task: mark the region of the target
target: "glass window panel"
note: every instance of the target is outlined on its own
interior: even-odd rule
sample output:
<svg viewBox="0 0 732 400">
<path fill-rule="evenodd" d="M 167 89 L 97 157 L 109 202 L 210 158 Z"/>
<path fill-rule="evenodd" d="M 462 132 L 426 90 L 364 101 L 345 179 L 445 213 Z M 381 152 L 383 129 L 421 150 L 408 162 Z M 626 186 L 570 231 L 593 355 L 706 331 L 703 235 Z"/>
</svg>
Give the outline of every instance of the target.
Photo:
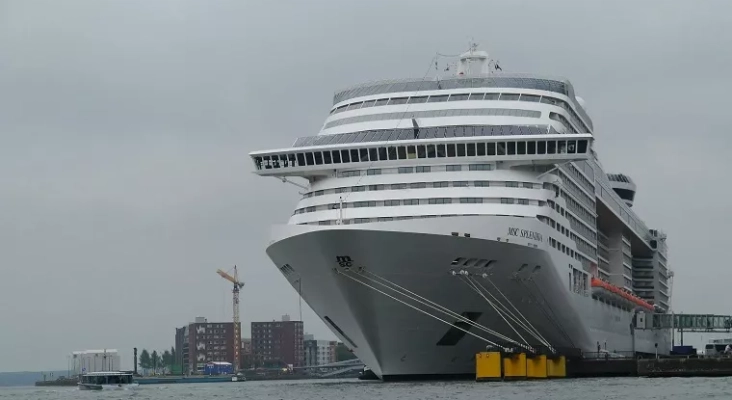
<svg viewBox="0 0 732 400">
<path fill-rule="evenodd" d="M 388 105 L 397 105 L 406 104 L 408 99 L 407 97 L 402 97 L 398 98 L 391 98 L 388 103 Z"/>
<path fill-rule="evenodd" d="M 410 97 L 408 103 L 411 104 L 426 103 L 428 98 L 428 96 L 419 96 L 417 97 Z"/>
<path fill-rule="evenodd" d="M 469 96 L 469 94 L 451 94 L 449 98 L 449 101 L 460 101 L 467 100 Z"/>
<path fill-rule="evenodd" d="M 369 157 L 371 161 L 377 161 L 378 159 L 378 150 L 375 148 L 370 148 L 368 149 L 369 153 Z"/>
<path fill-rule="evenodd" d="M 449 96 L 447 95 L 434 95 L 429 97 L 428 102 L 446 102 Z"/>
</svg>

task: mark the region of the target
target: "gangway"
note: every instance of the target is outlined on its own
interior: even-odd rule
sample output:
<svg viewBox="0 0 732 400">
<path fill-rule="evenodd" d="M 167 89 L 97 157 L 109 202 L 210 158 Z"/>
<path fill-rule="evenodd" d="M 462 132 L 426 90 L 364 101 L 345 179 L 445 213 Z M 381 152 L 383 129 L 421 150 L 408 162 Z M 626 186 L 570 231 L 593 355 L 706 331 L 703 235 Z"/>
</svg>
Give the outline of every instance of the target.
<svg viewBox="0 0 732 400">
<path fill-rule="evenodd" d="M 732 316 L 728 315 L 702 314 L 667 314 L 638 312 L 635 317 L 635 329 L 644 330 L 669 329 L 687 332 L 730 332 L 732 329 Z"/>
</svg>

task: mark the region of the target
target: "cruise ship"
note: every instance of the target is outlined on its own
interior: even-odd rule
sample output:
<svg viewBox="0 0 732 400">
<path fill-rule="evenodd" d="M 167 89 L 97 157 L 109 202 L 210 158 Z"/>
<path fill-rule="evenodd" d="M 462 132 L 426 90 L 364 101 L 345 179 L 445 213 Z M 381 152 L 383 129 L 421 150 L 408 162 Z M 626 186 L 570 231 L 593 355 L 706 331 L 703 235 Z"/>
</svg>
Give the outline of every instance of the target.
<svg viewBox="0 0 732 400">
<path fill-rule="evenodd" d="M 384 380 L 474 374 L 476 352 L 492 349 L 572 356 L 669 353 L 671 339 L 669 330 L 633 330 L 637 316 L 669 312 L 671 272 L 667 265 L 666 234 L 645 224 L 632 209 L 637 187 L 627 174 L 605 172 L 594 149 L 594 127 L 583 102 L 567 79 L 505 72 L 487 53 L 472 46 L 454 62 L 452 71 L 419 78 L 365 83 L 339 91 L 318 135 L 294 137 L 292 146 L 250 153 L 257 175 L 281 179 L 299 193 L 299 201 L 286 224 L 274 225 L 266 252 L 283 275 L 324 322 L 378 377 Z"/>
</svg>

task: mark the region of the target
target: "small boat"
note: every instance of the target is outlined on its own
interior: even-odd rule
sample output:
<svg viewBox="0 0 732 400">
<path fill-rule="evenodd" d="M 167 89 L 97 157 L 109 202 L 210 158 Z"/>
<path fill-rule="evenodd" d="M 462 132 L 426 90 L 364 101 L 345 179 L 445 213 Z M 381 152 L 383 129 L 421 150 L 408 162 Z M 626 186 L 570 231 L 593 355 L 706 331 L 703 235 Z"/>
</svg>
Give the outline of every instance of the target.
<svg viewBox="0 0 732 400">
<path fill-rule="evenodd" d="M 81 375 L 78 385 L 80 390 L 124 390 L 136 388 L 140 384 L 133 380 L 133 372 L 111 371 L 105 371 L 103 372 L 94 372 Z"/>
</svg>

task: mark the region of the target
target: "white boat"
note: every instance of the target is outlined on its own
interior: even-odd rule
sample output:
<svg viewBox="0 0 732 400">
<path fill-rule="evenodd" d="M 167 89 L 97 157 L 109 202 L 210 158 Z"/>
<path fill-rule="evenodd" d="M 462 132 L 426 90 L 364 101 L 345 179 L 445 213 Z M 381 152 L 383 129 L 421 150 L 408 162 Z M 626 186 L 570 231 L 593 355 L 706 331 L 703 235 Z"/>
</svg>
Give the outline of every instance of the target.
<svg viewBox="0 0 732 400">
<path fill-rule="evenodd" d="M 103 372 L 94 372 L 81 375 L 78 385 L 80 390 L 127 390 L 135 388 L 140 384 L 134 381 L 132 372 L 112 371 L 105 371 Z"/>
<path fill-rule="evenodd" d="M 287 224 L 273 226 L 267 253 L 293 287 L 339 338 L 382 379 L 432 375 L 474 374 L 474 354 L 488 347 L 569 355 L 606 352 L 616 354 L 670 352 L 670 330 L 639 330 L 631 334 L 631 322 L 638 310 L 665 313 L 670 304 L 666 234 L 646 226 L 632 209 L 636 186 L 627 175 L 605 173 L 594 150 L 594 127 L 582 100 L 567 79 L 504 72 L 486 53 L 473 48 L 459 57 L 455 76 L 383 81 L 359 85 L 335 93 L 334 103 L 318 136 L 299 137 L 292 146 L 250 153 L 257 174 L 294 184 L 302 196 Z"/>
</svg>

